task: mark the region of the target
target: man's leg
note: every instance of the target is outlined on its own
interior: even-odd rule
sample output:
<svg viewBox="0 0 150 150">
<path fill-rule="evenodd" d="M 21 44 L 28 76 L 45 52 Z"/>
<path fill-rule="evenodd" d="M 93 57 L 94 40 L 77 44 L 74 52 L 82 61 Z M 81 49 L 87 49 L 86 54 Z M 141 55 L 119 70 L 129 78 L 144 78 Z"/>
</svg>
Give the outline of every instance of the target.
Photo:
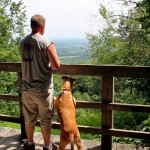
<svg viewBox="0 0 150 150">
<path fill-rule="evenodd" d="M 24 148 L 27 150 L 35 150 L 35 146 L 33 138 L 34 136 L 34 130 L 35 126 L 31 126 L 25 125 L 26 132 L 27 136 L 28 139 L 24 142 Z"/>
<path fill-rule="evenodd" d="M 25 120 L 25 128 L 28 140 L 29 145 L 30 143 L 34 143 L 33 136 L 34 138 L 34 133 L 36 121 L 38 116 L 38 106 L 36 101 L 36 97 L 34 96 L 34 92 L 32 91 L 23 91 L 22 94 L 22 105 L 23 113 Z"/>
<path fill-rule="evenodd" d="M 48 129 L 41 128 L 42 133 L 44 141 L 44 146 L 46 146 L 46 147 L 50 145 L 50 141 L 51 129 L 47 128 Z"/>
<path fill-rule="evenodd" d="M 51 133 L 51 129 L 47 129 L 49 128 L 45 129 L 44 128 L 40 130 L 42 130 L 42 133 L 44 141 L 44 145 L 43 150 L 48 150 L 53 149 L 54 150 L 58 150 L 58 146 L 54 143 L 51 141 L 50 140 L 51 135 L 50 137 Z"/>
<path fill-rule="evenodd" d="M 34 139 L 34 134 L 35 126 L 31 126 L 25 125 L 25 128 L 28 140 L 29 143 L 34 143 L 33 137 Z"/>
</svg>

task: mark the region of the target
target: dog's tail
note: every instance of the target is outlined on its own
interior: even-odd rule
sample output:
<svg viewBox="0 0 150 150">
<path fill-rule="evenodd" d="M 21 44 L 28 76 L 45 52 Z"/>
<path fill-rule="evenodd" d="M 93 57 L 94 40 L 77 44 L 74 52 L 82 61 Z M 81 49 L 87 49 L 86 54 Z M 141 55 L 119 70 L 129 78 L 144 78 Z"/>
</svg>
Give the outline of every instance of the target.
<svg viewBox="0 0 150 150">
<path fill-rule="evenodd" d="M 69 137 L 71 145 L 71 150 L 74 150 L 74 135 L 75 134 L 71 133 L 70 132 Z"/>
</svg>

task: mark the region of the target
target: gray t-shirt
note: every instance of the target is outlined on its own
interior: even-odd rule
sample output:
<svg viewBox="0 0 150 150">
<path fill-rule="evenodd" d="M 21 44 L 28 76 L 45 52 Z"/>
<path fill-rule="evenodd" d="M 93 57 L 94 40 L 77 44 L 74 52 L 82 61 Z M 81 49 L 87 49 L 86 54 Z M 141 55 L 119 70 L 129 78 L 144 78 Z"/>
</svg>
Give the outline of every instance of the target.
<svg viewBox="0 0 150 150">
<path fill-rule="evenodd" d="M 22 82 L 23 82 L 22 86 L 22 90 L 36 90 L 40 91 L 47 90 L 50 88 L 53 88 L 53 84 L 52 71 L 50 67 L 51 66 L 47 53 L 47 49 L 48 47 L 51 43 L 51 41 L 39 34 L 33 34 L 35 35 L 30 34 L 23 39 L 20 44 L 19 49 L 21 55 L 22 61 Z"/>
</svg>

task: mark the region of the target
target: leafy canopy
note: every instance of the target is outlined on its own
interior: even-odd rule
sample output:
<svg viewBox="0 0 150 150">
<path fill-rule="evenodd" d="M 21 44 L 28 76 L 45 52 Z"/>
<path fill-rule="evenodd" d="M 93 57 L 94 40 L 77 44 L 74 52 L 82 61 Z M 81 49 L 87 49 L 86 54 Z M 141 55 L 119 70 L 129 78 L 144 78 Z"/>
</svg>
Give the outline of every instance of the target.
<svg viewBox="0 0 150 150">
<path fill-rule="evenodd" d="M 11 0 L 0 0 L 0 50 L 6 50 L 15 49 L 13 48 L 17 46 L 20 41 L 20 40 L 24 35 L 24 29 L 25 25 L 24 24 L 26 20 L 26 13 L 25 6 L 23 6 L 23 4 L 22 0 L 18 1 L 19 2 L 14 2 Z"/>
<path fill-rule="evenodd" d="M 93 63 L 100 64 L 108 64 L 131 65 L 137 65 L 146 66 L 150 65 L 150 9 L 149 0 L 145 0 L 136 2 L 134 0 L 130 0 L 130 1 L 125 0 L 121 2 L 123 6 L 124 4 L 124 7 L 128 6 L 128 12 L 119 11 L 121 12 L 119 13 L 113 10 L 108 10 L 106 6 L 102 4 L 100 6 L 99 10 L 99 14 L 103 19 L 104 24 L 105 22 L 105 27 L 99 29 L 99 30 L 98 34 L 87 34 L 87 38 L 88 38 L 91 45 L 91 48 L 93 53 L 92 58 L 93 56 Z"/>
</svg>

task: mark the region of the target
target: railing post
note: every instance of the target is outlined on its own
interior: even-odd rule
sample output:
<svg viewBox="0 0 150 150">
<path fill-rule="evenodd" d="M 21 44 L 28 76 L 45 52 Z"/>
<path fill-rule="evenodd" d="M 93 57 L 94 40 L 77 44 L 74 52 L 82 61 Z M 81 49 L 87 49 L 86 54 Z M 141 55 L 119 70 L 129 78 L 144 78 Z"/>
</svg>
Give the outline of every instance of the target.
<svg viewBox="0 0 150 150">
<path fill-rule="evenodd" d="M 20 110 L 20 114 L 21 128 L 21 139 L 26 139 L 27 137 L 25 129 L 25 123 L 23 114 L 22 109 L 22 98 L 20 104 L 19 102 Z M 22 94 L 21 93 L 22 79 L 22 73 L 18 73 L 18 85 L 19 93 L 20 97 Z"/>
<path fill-rule="evenodd" d="M 111 103 L 113 102 L 114 86 L 114 80 L 113 76 L 102 76 L 102 102 L 104 105 L 103 109 L 102 110 L 102 129 L 108 130 L 109 129 L 113 128 L 113 111 L 111 110 L 107 110 L 107 104 Z M 102 141 L 101 150 L 112 150 L 113 141 L 112 140 L 112 136 L 110 135 L 102 135 Z"/>
</svg>

